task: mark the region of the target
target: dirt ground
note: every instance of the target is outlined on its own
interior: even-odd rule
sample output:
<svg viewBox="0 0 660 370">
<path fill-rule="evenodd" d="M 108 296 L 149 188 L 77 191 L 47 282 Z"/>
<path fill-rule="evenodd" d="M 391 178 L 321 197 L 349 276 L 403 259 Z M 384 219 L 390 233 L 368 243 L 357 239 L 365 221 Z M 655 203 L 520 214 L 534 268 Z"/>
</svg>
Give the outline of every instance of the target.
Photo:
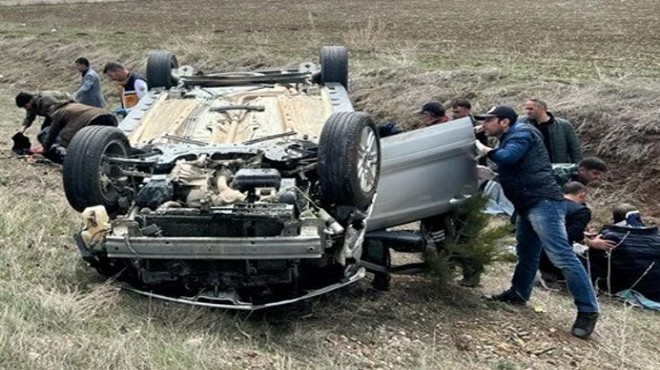
<svg viewBox="0 0 660 370">
<path fill-rule="evenodd" d="M 9 138 L 23 119 L 12 98 L 18 90 L 74 89 L 79 79 L 69 63 L 82 54 L 89 57 L 99 70 L 106 61 L 116 60 L 142 72 L 148 50 L 173 50 L 181 62 L 209 70 L 262 68 L 315 60 L 322 45 L 347 44 L 351 54 L 351 93 L 357 108 L 373 114 L 379 120 L 392 119 L 414 127 L 414 109 L 430 98 L 448 102 L 455 98 L 470 98 L 478 112 L 496 103 L 509 103 L 520 109 L 524 99 L 533 96 L 546 100 L 552 110 L 574 122 L 587 154 L 603 156 L 611 166 L 610 179 L 591 193 L 597 224 L 607 221 L 611 204 L 624 199 L 639 204 L 651 219 L 660 217 L 660 144 L 660 62 L 660 8 L 655 0 L 592 0 L 535 2 L 522 0 L 382 1 L 352 0 L 295 2 L 268 0 L 225 1 L 181 0 L 11 7 L 0 8 L 0 136 Z M 169 304 L 137 297 L 108 285 L 81 262 L 70 237 L 80 222 L 77 214 L 69 208 L 62 193 L 59 167 L 13 156 L 6 145 L 0 152 L 0 342 L 0 369 L 186 369 L 194 367 L 206 369 L 395 369 L 553 369 L 557 368 L 612 369 L 656 369 L 660 362 L 658 314 L 631 308 L 613 299 L 601 297 L 603 316 L 592 341 L 580 341 L 567 332 L 575 314 L 568 294 L 537 290 L 528 308 L 483 303 L 479 296 L 506 288 L 513 265 L 499 262 L 487 269 L 481 288 L 469 289 L 453 285 L 435 290 L 424 277 L 395 277 L 390 293 L 371 292 L 367 281 L 315 301 L 313 306 L 248 315 Z M 115 88 L 104 80 L 104 90 L 112 105 L 118 105 Z"/>
</svg>

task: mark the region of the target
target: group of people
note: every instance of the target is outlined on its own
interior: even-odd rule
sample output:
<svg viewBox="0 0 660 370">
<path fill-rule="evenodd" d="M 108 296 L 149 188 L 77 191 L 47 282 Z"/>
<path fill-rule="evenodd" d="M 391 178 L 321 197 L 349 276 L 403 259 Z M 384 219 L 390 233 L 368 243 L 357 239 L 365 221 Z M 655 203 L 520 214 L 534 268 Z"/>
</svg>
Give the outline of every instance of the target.
<svg viewBox="0 0 660 370">
<path fill-rule="evenodd" d="M 81 82 L 77 90 L 71 94 L 60 91 L 45 91 L 38 93 L 21 92 L 15 96 L 15 102 L 17 107 L 25 109 L 26 115 L 21 127 L 14 136 L 14 151 L 20 154 L 29 153 L 39 153 L 57 163 L 62 163 L 66 153 L 66 149 L 75 134 L 83 128 L 92 125 L 102 125 L 117 126 L 116 115 L 104 109 L 106 102 L 102 92 L 101 80 L 98 74 L 92 67 L 88 59 L 83 56 L 75 60 L 73 65 L 76 70 L 81 73 Z M 103 72 L 109 79 L 118 83 L 120 89 L 121 107 L 116 113 L 120 115 L 125 115 L 128 109 L 134 107 L 147 92 L 148 88 L 145 79 L 116 62 L 110 62 L 105 65 Z M 44 118 L 37 138 L 41 144 L 41 148 L 32 148 L 24 134 L 38 117 Z"/>
<path fill-rule="evenodd" d="M 536 98 L 529 98 L 523 104 L 525 115 L 520 117 L 512 107 L 503 105 L 495 106 L 483 114 L 472 115 L 470 101 L 458 100 L 451 103 L 451 118 L 440 101 L 431 101 L 424 104 L 418 113 L 422 124 L 428 126 L 445 123 L 455 119 L 469 117 L 474 125 L 479 164 L 491 167 L 496 174 L 497 184 L 503 191 L 506 201 L 513 205 L 517 245 L 516 252 L 518 260 L 509 289 L 488 299 L 513 304 L 524 304 L 529 300 L 535 283 L 540 274 L 543 283 L 564 280 L 574 299 L 579 312 L 570 332 L 580 338 L 588 338 L 594 330 L 599 314 L 599 307 L 592 281 L 604 278 L 592 260 L 579 258 L 572 245 L 582 245 L 585 249 L 577 251 L 592 250 L 592 255 L 601 256 L 620 246 L 621 242 L 604 229 L 597 233 L 589 229 L 591 212 L 587 205 L 588 187 L 602 181 L 607 171 L 607 166 L 600 158 L 584 157 L 578 137 L 572 124 L 567 120 L 556 116 L 549 111 L 546 103 Z M 392 136 L 403 131 L 396 123 L 388 122 L 379 126 L 380 137 Z M 621 211 L 625 206 L 615 206 L 614 222 L 623 228 Z M 629 232 L 626 236 L 634 243 L 637 238 Z M 651 233 L 660 241 L 656 228 Z M 497 142 L 494 147 L 489 146 L 489 142 Z M 651 293 L 660 293 L 660 287 Z M 633 206 L 628 212 L 636 213 Z"/>
<path fill-rule="evenodd" d="M 500 141 L 494 148 L 476 140 L 478 155 L 488 158 L 496 169 L 501 187 L 515 208 L 516 220 L 516 253 L 518 261 L 515 268 L 510 289 L 488 298 L 492 300 L 513 304 L 525 304 L 529 299 L 540 267 L 545 277 L 563 278 L 574 299 L 579 313 L 572 327 L 572 334 L 580 338 L 588 338 L 594 330 L 599 314 L 599 309 L 592 281 L 612 277 L 595 274 L 589 275 L 587 269 L 593 272 L 594 260 L 581 260 L 575 252 L 573 245 L 580 244 L 593 255 L 602 256 L 616 249 L 625 250 L 624 238 L 605 231 L 595 232 L 587 228 L 592 216 L 586 204 L 588 185 L 602 180 L 607 170 L 605 163 L 596 157 L 583 158 L 580 143 L 571 123 L 548 112 L 546 103 L 537 99 L 528 99 L 523 106 L 527 116 L 520 118 L 512 107 L 501 105 L 492 108 L 487 112 L 474 117 L 480 123 L 474 129 Z M 640 214 L 633 206 L 615 206 L 614 220 L 621 227 L 630 227 L 626 235 L 629 243 L 635 243 L 644 238 L 647 247 L 660 247 L 657 227 L 646 228 L 641 221 L 636 224 L 623 222 L 631 214 Z M 638 271 L 637 277 L 641 279 L 643 271 Z M 645 232 L 637 233 L 642 227 Z M 649 240 L 656 245 L 648 245 Z M 620 253 L 621 260 L 626 257 Z M 656 293 L 659 289 L 647 293 Z"/>
</svg>

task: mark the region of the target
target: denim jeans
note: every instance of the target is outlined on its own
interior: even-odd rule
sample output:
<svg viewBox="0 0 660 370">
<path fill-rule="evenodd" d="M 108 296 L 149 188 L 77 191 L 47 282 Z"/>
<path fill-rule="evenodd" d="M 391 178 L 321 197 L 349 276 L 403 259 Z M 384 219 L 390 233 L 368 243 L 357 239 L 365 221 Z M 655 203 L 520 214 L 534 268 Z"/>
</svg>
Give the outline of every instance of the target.
<svg viewBox="0 0 660 370">
<path fill-rule="evenodd" d="M 565 206 L 563 202 L 558 200 L 543 199 L 527 211 L 518 214 L 516 226 L 516 237 L 517 241 L 516 250 L 518 259 L 512 280 L 512 286 L 508 292 L 527 301 L 530 297 L 539 263 L 541 248 L 545 251 L 551 262 L 562 271 L 566 279 L 568 287 L 573 296 L 578 312 L 598 312 L 598 305 L 595 294 L 585 269 L 578 259 L 568 242 L 565 224 Z"/>
</svg>

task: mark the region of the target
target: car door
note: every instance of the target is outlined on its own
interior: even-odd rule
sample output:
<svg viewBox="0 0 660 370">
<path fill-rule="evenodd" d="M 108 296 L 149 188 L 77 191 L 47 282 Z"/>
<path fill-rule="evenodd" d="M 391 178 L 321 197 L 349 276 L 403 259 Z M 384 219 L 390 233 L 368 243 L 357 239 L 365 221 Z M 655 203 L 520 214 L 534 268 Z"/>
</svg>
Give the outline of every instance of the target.
<svg viewBox="0 0 660 370">
<path fill-rule="evenodd" d="M 377 230 L 419 220 L 431 216 L 448 212 L 454 203 L 477 190 L 477 172 L 474 147 L 475 138 L 470 118 L 464 118 L 445 123 L 410 131 L 381 139 L 381 170 L 374 209 L 368 221 L 368 230 Z"/>
</svg>

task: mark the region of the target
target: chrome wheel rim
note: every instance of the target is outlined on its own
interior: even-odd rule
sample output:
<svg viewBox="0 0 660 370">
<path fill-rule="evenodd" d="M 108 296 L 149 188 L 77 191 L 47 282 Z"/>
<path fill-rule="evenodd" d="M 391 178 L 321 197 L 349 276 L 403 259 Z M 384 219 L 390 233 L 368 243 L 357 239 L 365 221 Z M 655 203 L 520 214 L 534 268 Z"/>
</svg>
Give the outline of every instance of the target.
<svg viewBox="0 0 660 370">
<path fill-rule="evenodd" d="M 378 140 L 373 130 L 369 127 L 364 127 L 361 132 L 358 150 L 358 177 L 361 190 L 366 193 L 371 191 L 376 186 L 378 166 Z"/>
</svg>

